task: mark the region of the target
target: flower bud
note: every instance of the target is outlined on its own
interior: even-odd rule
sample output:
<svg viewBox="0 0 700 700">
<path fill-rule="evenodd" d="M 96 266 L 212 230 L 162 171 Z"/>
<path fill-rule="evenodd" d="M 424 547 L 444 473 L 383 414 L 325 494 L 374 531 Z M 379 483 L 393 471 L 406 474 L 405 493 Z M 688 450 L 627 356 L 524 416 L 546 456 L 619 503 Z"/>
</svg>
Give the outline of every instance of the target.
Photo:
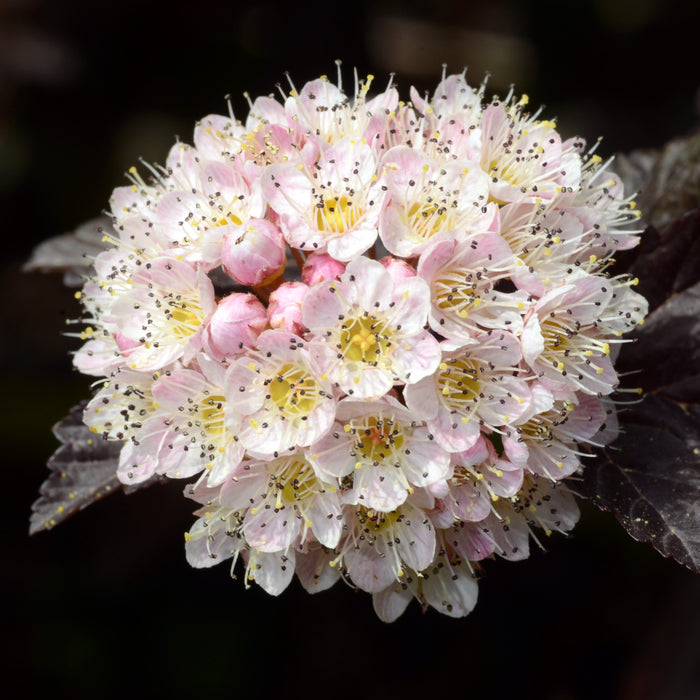
<svg viewBox="0 0 700 700">
<path fill-rule="evenodd" d="M 321 281 L 334 278 L 337 279 L 342 275 L 346 267 L 345 263 L 336 260 L 326 253 L 312 253 L 307 258 L 301 271 L 302 281 L 307 285 L 312 286 Z"/>
<path fill-rule="evenodd" d="M 303 300 L 309 288 L 306 284 L 299 282 L 289 282 L 281 285 L 270 295 L 268 309 L 269 322 L 271 327 L 287 330 L 301 336 L 306 329 L 302 319 L 302 312 L 301 308 Z"/>
<path fill-rule="evenodd" d="M 253 294 L 235 293 L 224 298 L 204 329 L 202 335 L 202 344 L 205 351 L 213 358 L 221 362 L 238 356 L 247 348 L 254 346 L 259 335 L 267 326 L 267 314 L 264 306 Z"/>
<path fill-rule="evenodd" d="M 414 267 L 405 261 L 389 255 L 379 260 L 379 261 L 385 268 L 388 271 L 394 282 L 411 277 L 416 276 L 416 271 Z"/>
<path fill-rule="evenodd" d="M 286 259 L 286 243 L 279 229 L 269 221 L 251 218 L 226 237 L 223 243 L 221 254 L 223 266 L 227 274 L 242 285 L 259 286 L 268 283 L 284 271 Z"/>
</svg>

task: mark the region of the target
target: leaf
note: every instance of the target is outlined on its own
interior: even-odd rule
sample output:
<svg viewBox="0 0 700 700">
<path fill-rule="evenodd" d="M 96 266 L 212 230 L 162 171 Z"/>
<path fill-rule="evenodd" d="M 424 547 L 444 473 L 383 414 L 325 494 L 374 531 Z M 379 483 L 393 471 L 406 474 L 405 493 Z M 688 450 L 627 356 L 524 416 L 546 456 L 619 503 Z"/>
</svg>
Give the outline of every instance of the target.
<svg viewBox="0 0 700 700">
<path fill-rule="evenodd" d="M 626 184 L 626 191 L 639 193 L 637 202 L 645 217 L 645 221 L 658 229 L 664 228 L 669 224 L 691 210 L 700 207 L 700 133 L 688 137 L 672 140 L 659 150 L 644 149 L 617 156 L 613 167 Z"/>
<path fill-rule="evenodd" d="M 613 512 L 626 530 L 636 540 L 650 543 L 663 555 L 672 558 L 700 574 L 700 406 L 685 407 L 665 398 L 651 394 L 625 414 L 624 430 L 612 448 L 606 448 L 596 462 L 585 469 L 582 488 L 577 486 L 577 491 L 588 497 L 601 509 Z"/>
<path fill-rule="evenodd" d="M 577 490 L 604 510 L 612 511 L 633 538 L 650 543 L 661 553 L 700 573 L 700 211 L 696 210 L 667 226 L 661 234 L 650 228 L 646 240 L 629 263 L 629 271 L 640 278 L 640 292 L 649 298 L 651 313 L 633 336 L 636 342 L 624 346 L 616 366 L 623 373 L 631 371 L 647 393 L 642 402 L 630 405 L 620 413 L 621 434 L 612 446 L 605 449 L 584 471 L 583 480 Z"/>
<path fill-rule="evenodd" d="M 32 252 L 30 258 L 23 267 L 23 271 L 64 272 L 64 283 L 69 287 L 79 287 L 83 285 L 85 277 L 92 265 L 91 260 L 106 247 L 102 237 L 107 233 L 115 233 L 110 218 L 103 215 L 83 223 L 72 232 L 53 237 L 39 244 Z"/>
<path fill-rule="evenodd" d="M 116 475 L 119 453 L 123 443 L 107 441 L 91 432 L 81 420 L 86 401 L 72 408 L 68 416 L 53 427 L 54 434 L 62 443 L 49 460 L 47 465 L 52 472 L 40 488 L 40 497 L 32 506 L 32 514 L 30 518 L 30 534 L 50 529 L 83 508 L 111 493 L 123 489 L 127 494 L 161 479 L 157 477 L 138 486 L 124 487 L 119 481 Z"/>
</svg>

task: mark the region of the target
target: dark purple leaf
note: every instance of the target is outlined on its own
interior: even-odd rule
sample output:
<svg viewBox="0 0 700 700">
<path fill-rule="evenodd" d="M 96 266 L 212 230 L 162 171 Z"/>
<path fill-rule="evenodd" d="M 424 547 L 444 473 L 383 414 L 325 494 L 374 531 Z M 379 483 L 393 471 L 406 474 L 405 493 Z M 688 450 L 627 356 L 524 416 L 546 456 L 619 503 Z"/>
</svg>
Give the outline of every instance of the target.
<svg viewBox="0 0 700 700">
<path fill-rule="evenodd" d="M 23 271 L 64 272 L 64 283 L 69 287 L 78 287 L 82 286 L 92 264 L 92 259 L 107 247 L 103 239 L 104 233 L 115 233 L 110 218 L 104 215 L 83 223 L 71 232 L 59 235 L 42 242 L 33 250 L 30 258 L 23 267 Z"/>
<path fill-rule="evenodd" d="M 624 431 L 611 448 L 606 448 L 594 464 L 590 464 L 585 471 L 582 492 L 603 510 L 613 511 L 628 533 L 636 540 L 651 543 L 661 554 L 671 557 L 696 572 L 700 572 L 700 409 L 697 405 L 685 407 L 663 397 L 649 394 L 642 403 L 629 409 L 624 416 Z"/>
<path fill-rule="evenodd" d="M 700 134 L 696 133 L 688 137 L 672 140 L 659 150 L 637 150 L 629 154 L 617 155 L 613 168 L 624 181 L 628 192 L 638 192 L 637 202 L 645 217 L 645 221 L 660 230 L 689 211 L 700 207 Z"/>
<path fill-rule="evenodd" d="M 48 467 L 52 471 L 40 489 L 41 496 L 33 505 L 30 520 L 30 534 L 50 529 L 78 511 L 112 492 L 122 489 L 128 493 L 154 482 L 149 481 L 136 487 L 123 487 L 116 475 L 119 453 L 123 443 L 107 441 L 91 432 L 82 421 L 84 403 L 73 408 L 67 417 L 54 426 L 53 431 L 58 440 L 62 443 L 49 460 Z"/>
<path fill-rule="evenodd" d="M 634 334 L 635 342 L 623 346 L 617 365 L 622 374 L 630 371 L 632 380 L 643 388 L 645 395 L 640 403 L 629 405 L 620 412 L 621 436 L 589 464 L 577 489 L 601 508 L 613 512 L 633 538 L 651 544 L 661 553 L 700 573 L 700 211 L 695 210 L 670 224 L 659 234 L 652 226 L 646 231 L 643 244 L 628 259 L 628 270 L 640 279 L 639 291 L 649 299 L 651 312 Z"/>
</svg>

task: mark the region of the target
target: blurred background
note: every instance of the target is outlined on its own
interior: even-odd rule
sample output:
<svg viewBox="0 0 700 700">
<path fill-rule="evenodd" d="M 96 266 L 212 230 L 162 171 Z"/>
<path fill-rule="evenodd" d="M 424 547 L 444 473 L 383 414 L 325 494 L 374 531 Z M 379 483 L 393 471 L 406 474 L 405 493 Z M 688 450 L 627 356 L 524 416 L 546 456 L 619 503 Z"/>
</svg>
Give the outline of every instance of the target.
<svg viewBox="0 0 700 700">
<path fill-rule="evenodd" d="M 504 95 L 511 82 L 558 121 L 564 136 L 604 137 L 599 154 L 655 147 L 697 128 L 700 69 L 697 53 L 700 4 L 687 0 L 478 1 L 310 3 L 268 3 L 52 0 L 0 0 L 0 228 L 6 251 L 2 257 L 1 411 L 4 481 L 9 490 L 1 511 L 3 560 L 0 593 L 4 650 L 0 664 L 7 684 L 19 681 L 23 696 L 65 698 L 177 697 L 259 692 L 312 693 L 386 692 L 457 697 L 676 699 L 700 698 L 700 578 L 629 538 L 612 517 L 584 504 L 581 523 L 570 539 L 554 538 L 524 563 L 488 562 L 476 611 L 461 621 L 413 606 L 391 627 L 375 619 L 370 598 L 343 585 L 312 597 L 295 584 L 278 599 L 229 579 L 226 565 L 206 571 L 190 570 L 184 559 L 182 534 L 192 524 L 191 505 L 180 496 L 180 482 L 102 501 L 48 533 L 27 537 L 29 510 L 47 473 L 45 462 L 57 445 L 49 429 L 89 392 L 89 380 L 71 371 L 69 353 L 78 342 L 60 335 L 80 310 L 58 275 L 22 274 L 19 268 L 40 240 L 72 229 L 106 208 L 110 193 L 137 160 L 162 161 L 176 136 L 189 142 L 195 120 L 211 112 L 225 112 L 228 93 L 239 119 L 248 111 L 243 91 L 255 96 L 287 88 L 285 70 L 298 86 L 324 72 L 335 78 L 335 58 L 343 60 L 345 85 L 352 86 L 352 70 L 374 74 L 380 87 L 393 71 L 403 97 L 414 84 L 421 92 L 436 87 L 444 62 L 455 73 L 467 64 L 473 85 L 490 72 L 490 90 Z"/>
</svg>

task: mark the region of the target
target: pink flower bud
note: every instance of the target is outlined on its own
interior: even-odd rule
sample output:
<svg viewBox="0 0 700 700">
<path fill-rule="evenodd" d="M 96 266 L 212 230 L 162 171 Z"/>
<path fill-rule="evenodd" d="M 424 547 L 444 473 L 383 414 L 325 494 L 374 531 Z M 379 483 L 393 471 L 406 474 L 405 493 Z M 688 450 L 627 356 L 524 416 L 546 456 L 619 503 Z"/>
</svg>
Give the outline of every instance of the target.
<svg viewBox="0 0 700 700">
<path fill-rule="evenodd" d="M 223 243 L 221 254 L 223 266 L 228 275 L 241 284 L 255 286 L 266 284 L 283 272 L 286 260 L 286 243 L 279 229 L 267 220 L 251 218 L 226 237 Z"/>
<path fill-rule="evenodd" d="M 302 302 L 309 288 L 306 284 L 299 282 L 289 282 L 281 285 L 270 295 L 268 309 L 269 322 L 271 327 L 286 330 L 300 336 L 304 334 L 306 329 L 302 319 Z"/>
<path fill-rule="evenodd" d="M 394 282 L 398 282 L 400 280 L 416 276 L 416 271 L 414 267 L 407 262 L 389 255 L 379 260 L 379 261 L 385 268 L 388 271 Z"/>
<path fill-rule="evenodd" d="M 213 358 L 220 362 L 241 355 L 245 349 L 254 346 L 260 333 L 267 327 L 267 314 L 264 306 L 253 294 L 235 293 L 224 298 L 220 303 L 202 333 L 202 344 L 205 351 Z"/>
<path fill-rule="evenodd" d="M 312 253 L 307 258 L 301 272 L 303 282 L 308 285 L 312 286 L 321 281 L 334 278 L 338 280 L 345 270 L 346 264 L 336 260 L 326 253 Z"/>
</svg>

